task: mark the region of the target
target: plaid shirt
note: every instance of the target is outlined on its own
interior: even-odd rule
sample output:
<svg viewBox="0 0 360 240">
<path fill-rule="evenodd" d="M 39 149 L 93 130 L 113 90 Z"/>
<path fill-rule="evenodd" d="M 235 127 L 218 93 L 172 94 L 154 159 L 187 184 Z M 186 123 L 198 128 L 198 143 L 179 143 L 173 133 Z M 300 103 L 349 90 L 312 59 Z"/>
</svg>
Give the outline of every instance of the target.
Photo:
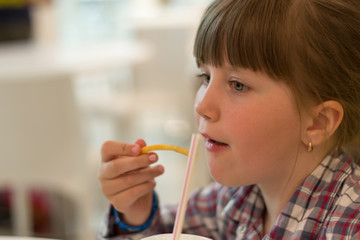
<svg viewBox="0 0 360 240">
<path fill-rule="evenodd" d="M 226 187 L 216 183 L 212 183 L 208 187 L 194 191 L 189 200 L 186 219 L 184 223 L 184 232 L 208 237 L 216 240 L 221 239 L 225 240 L 238 239 L 337 239 L 360 239 L 360 168 L 351 159 L 342 153 L 333 153 L 325 158 L 321 163 L 305 180 L 291 198 L 278 217 L 276 223 L 267 234 L 263 235 L 263 226 L 265 207 L 260 189 L 255 185 L 237 188 Z M 171 232 L 175 221 L 176 207 L 166 207 L 159 210 L 149 228 L 139 233 L 117 236 L 112 233 L 115 226 L 114 220 L 110 211 L 104 228 L 98 239 L 140 239 L 146 236 L 167 232 Z"/>
</svg>

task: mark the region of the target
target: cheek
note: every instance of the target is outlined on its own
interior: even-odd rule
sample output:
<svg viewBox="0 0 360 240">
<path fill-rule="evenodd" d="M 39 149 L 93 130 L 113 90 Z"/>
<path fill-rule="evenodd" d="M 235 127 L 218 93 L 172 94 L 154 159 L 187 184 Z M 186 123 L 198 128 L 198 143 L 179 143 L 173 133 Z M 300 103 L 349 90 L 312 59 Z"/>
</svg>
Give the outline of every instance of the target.
<svg viewBox="0 0 360 240">
<path fill-rule="evenodd" d="M 253 159 L 255 164 L 259 161 L 264 161 L 263 159 L 274 161 L 280 160 L 281 156 L 288 157 L 290 153 L 295 151 L 294 147 L 297 147 L 299 142 L 300 122 L 297 112 L 293 109 L 291 105 L 287 105 L 280 107 L 273 107 L 261 108 L 256 111 L 250 111 L 246 114 L 237 113 L 235 119 L 234 117 L 229 119 L 227 124 L 235 127 L 229 130 L 229 134 L 233 134 L 234 137 L 233 142 L 236 147 L 236 151 L 244 158 Z"/>
<path fill-rule="evenodd" d="M 228 126 L 235 126 L 228 129 L 228 136 L 232 136 L 231 143 L 231 152 L 222 159 L 214 158 L 212 160 L 210 156 L 209 166 L 212 176 L 217 180 L 223 184 L 231 186 L 240 186 L 262 182 L 272 178 L 274 173 L 280 174 L 288 169 L 288 166 L 298 144 L 298 136 L 294 136 L 297 130 L 295 129 L 299 127 L 297 119 L 289 116 L 278 116 L 275 118 L 266 120 L 265 114 L 250 114 L 245 117 L 232 118 L 227 121 Z"/>
</svg>

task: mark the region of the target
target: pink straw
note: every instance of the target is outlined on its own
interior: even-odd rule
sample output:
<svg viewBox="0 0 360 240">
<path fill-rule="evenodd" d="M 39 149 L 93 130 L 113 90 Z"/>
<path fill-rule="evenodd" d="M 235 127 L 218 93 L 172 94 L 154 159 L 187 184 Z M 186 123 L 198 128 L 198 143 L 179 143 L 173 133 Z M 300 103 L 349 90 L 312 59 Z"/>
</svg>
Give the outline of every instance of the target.
<svg viewBox="0 0 360 240">
<path fill-rule="evenodd" d="M 195 132 L 192 136 L 189 155 L 188 156 L 188 160 L 186 169 L 186 173 L 181 198 L 181 200 L 178 207 L 176 218 L 173 230 L 173 240 L 179 240 L 182 231 L 186 210 L 188 197 L 189 195 L 189 187 L 195 163 L 196 156 L 200 138 L 200 134 L 195 134 Z"/>
</svg>

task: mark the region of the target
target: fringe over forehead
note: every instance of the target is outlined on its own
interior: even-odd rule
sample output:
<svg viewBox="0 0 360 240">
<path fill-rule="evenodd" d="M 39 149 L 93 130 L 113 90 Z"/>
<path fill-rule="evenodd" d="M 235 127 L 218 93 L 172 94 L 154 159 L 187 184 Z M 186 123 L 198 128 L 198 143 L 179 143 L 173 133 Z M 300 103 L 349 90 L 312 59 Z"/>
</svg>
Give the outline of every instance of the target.
<svg viewBox="0 0 360 240">
<path fill-rule="evenodd" d="M 248 0 L 216 0 L 208 7 L 203 16 L 196 37 L 194 47 L 194 54 L 198 65 L 207 64 L 217 66 L 223 65 L 224 61 L 228 61 L 232 66 L 248 68 L 255 71 L 262 71 L 274 78 L 282 78 L 288 75 L 287 72 L 289 68 L 286 55 L 287 43 L 284 38 L 287 34 L 284 24 L 288 1 Z"/>
</svg>

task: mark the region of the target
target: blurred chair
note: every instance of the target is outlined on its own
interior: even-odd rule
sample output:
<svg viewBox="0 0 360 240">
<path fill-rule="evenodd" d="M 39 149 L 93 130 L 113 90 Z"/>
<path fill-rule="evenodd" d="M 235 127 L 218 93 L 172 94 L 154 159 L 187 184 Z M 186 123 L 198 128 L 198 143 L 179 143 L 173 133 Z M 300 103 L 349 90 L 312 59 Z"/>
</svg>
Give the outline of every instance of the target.
<svg viewBox="0 0 360 240">
<path fill-rule="evenodd" d="M 0 176 L 0 186 L 4 184 L 13 188 L 14 206 L 13 210 L 15 234 L 28 236 L 32 235 L 31 211 L 29 199 L 30 189 L 46 189 L 70 199 L 74 204 L 78 214 L 78 238 L 91 232 L 87 229 L 89 218 L 88 213 L 90 204 L 89 189 L 86 183 L 86 170 L 85 153 L 77 107 L 74 100 L 71 77 L 66 75 L 35 76 L 20 80 L 13 79 L 9 81 L 5 79 L 0 79 L 0 157 L 1 161 Z"/>
</svg>

